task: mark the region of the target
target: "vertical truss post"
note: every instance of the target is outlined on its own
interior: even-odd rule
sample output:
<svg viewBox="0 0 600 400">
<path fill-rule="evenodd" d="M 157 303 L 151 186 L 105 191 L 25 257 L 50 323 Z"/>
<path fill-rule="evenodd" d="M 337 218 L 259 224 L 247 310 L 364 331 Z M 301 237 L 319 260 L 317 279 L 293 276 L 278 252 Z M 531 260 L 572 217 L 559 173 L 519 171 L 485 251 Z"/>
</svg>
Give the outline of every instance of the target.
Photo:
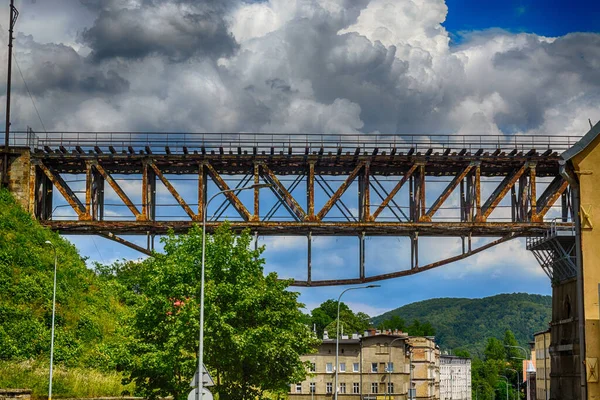
<svg viewBox="0 0 600 400">
<path fill-rule="evenodd" d="M 537 209 L 537 200 L 536 177 L 536 163 L 530 163 L 530 180 L 529 189 L 530 193 L 529 194 L 531 214 L 530 213 L 530 221 L 538 222 Z M 526 215 L 529 215 L 529 214 L 526 209 Z"/>
<path fill-rule="evenodd" d="M 307 205 L 308 209 L 307 218 L 308 221 L 315 221 L 314 204 L 314 194 L 315 172 L 315 161 L 311 160 L 309 162 L 309 167 L 307 179 Z"/>
<path fill-rule="evenodd" d="M 146 194 L 147 207 L 147 211 L 146 218 L 151 221 L 156 221 L 156 174 L 154 170 L 148 167 L 147 172 L 147 181 L 145 186 L 143 190 Z"/>
<path fill-rule="evenodd" d="M 419 255 L 418 236 L 418 232 L 416 232 L 410 235 L 411 245 L 411 268 L 418 268 L 419 266 Z"/>
<path fill-rule="evenodd" d="M 511 220 L 512 222 L 516 222 L 518 217 L 518 212 L 517 208 L 519 203 L 516 195 L 516 191 L 514 186 L 510 188 L 511 192 Z"/>
<path fill-rule="evenodd" d="M 310 284 L 312 280 L 312 232 L 310 231 L 308 232 L 307 241 L 307 282 Z"/>
<path fill-rule="evenodd" d="M 365 233 L 363 230 L 359 236 L 359 273 L 361 281 L 364 280 L 365 276 Z"/>
<path fill-rule="evenodd" d="M 86 177 L 85 200 L 85 209 L 86 215 L 91 221 L 92 217 L 92 185 L 93 175 L 92 166 L 90 162 L 86 162 Z"/>
<path fill-rule="evenodd" d="M 39 211 L 40 219 L 45 220 L 52 219 L 53 205 L 53 188 L 52 183 L 48 177 L 38 169 L 38 194 L 39 198 L 37 207 Z"/>
<path fill-rule="evenodd" d="M 361 193 L 362 201 L 362 218 L 360 218 L 360 221 L 367 222 L 371 220 L 370 215 L 370 162 L 365 162 L 364 169 L 362 179 L 362 189 Z"/>
<path fill-rule="evenodd" d="M 465 191 L 465 180 L 461 180 L 460 183 L 460 221 L 462 222 L 467 221 L 467 205 Z M 464 237 L 463 239 L 463 253 L 464 251 Z"/>
<path fill-rule="evenodd" d="M 142 164 L 142 216 L 143 214 L 147 219 L 148 217 L 148 168 L 147 161 L 143 159 Z"/>
<path fill-rule="evenodd" d="M 91 197 L 92 219 L 98 221 L 102 221 L 104 218 L 104 178 L 96 169 L 92 169 Z"/>
<path fill-rule="evenodd" d="M 425 166 L 423 163 L 420 167 L 419 184 L 420 191 L 419 196 L 420 209 L 419 214 L 419 218 L 415 221 L 417 221 L 423 216 L 426 214 L 426 204 L 425 181 Z"/>
<path fill-rule="evenodd" d="M 415 197 L 416 177 L 412 176 L 411 176 L 409 180 L 409 213 L 410 221 L 408 222 L 415 222 L 416 220 L 415 215 L 416 217 L 416 208 Z"/>
<path fill-rule="evenodd" d="M 37 168 L 35 163 L 31 162 L 30 166 L 29 181 L 29 202 L 28 207 L 29 213 L 34 217 L 32 218 L 37 218 L 36 200 L 37 176 Z"/>
<path fill-rule="evenodd" d="M 570 194 L 567 190 L 562 193 L 561 198 L 561 210 L 562 222 L 568 222 L 569 212 L 569 206 L 568 199 L 570 198 Z"/>
<path fill-rule="evenodd" d="M 253 221 L 259 221 L 259 212 L 260 206 L 259 208 L 260 188 L 256 186 L 255 186 L 254 191 L 254 211 L 253 215 L 251 219 Z M 254 185 L 259 185 L 260 177 L 260 167 L 259 163 L 254 162 Z"/>
</svg>

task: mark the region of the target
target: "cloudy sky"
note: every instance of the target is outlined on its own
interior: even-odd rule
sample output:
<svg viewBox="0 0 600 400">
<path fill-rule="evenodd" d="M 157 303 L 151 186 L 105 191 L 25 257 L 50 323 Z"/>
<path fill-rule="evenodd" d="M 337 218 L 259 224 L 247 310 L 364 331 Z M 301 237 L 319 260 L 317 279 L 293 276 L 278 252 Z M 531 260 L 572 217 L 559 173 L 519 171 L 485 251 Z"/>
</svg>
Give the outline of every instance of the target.
<svg viewBox="0 0 600 400">
<path fill-rule="evenodd" d="M 533 0 L 283 0 L 257 1 L 219 0 L 15 0 L 20 13 L 16 29 L 15 56 L 22 75 L 14 65 L 13 130 L 30 126 L 37 131 L 141 131 L 334 133 L 341 134 L 397 133 L 582 135 L 600 116 L 600 5 L 593 1 Z M 412 301 L 445 296 L 478 297 L 507 292 L 550 293 L 549 281 L 520 241 L 513 241 L 465 261 L 420 275 L 383 282 L 381 289 L 350 293 L 345 300 L 357 309 L 373 315 Z M 298 238 L 263 239 L 267 247 L 267 270 L 277 270 L 284 276 L 301 276 L 304 242 Z M 316 265 L 328 266 L 328 275 L 356 266 L 355 238 L 320 238 L 314 242 Z M 406 268 L 406 247 L 401 239 L 373 239 L 367 242 L 367 267 L 375 272 Z M 137 257 L 136 253 L 96 238 L 72 238 L 84 256 L 101 261 Z M 337 297 L 342 287 L 302 289 L 302 299 L 310 309 L 328 298 Z M 0 44 L 6 48 L 8 8 L 4 5 L 0 13 Z M 0 75 L 6 76 L 6 52 L 1 52 Z M 448 242 L 441 253 L 455 248 L 457 243 Z M 370 249 L 391 249 L 384 254 Z"/>
</svg>

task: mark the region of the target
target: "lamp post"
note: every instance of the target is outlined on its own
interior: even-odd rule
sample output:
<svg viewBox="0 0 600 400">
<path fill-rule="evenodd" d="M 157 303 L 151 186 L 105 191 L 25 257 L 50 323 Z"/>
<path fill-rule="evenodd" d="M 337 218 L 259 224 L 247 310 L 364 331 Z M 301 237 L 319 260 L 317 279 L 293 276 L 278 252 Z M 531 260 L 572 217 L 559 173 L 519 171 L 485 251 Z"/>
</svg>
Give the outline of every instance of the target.
<svg viewBox="0 0 600 400">
<path fill-rule="evenodd" d="M 337 305 L 337 311 L 336 334 L 336 354 L 335 377 L 335 393 L 334 398 L 337 400 L 338 398 L 338 380 L 339 358 L 339 328 L 340 306 L 340 301 L 343 294 L 348 291 L 352 290 L 367 289 L 380 287 L 380 285 L 369 285 L 367 286 L 353 287 L 345 289 L 346 290 L 342 291 L 338 298 Z"/>
<path fill-rule="evenodd" d="M 387 394 L 386 398 L 391 398 L 390 388 L 391 378 L 391 374 L 392 370 L 391 365 L 391 347 L 394 342 L 398 340 L 405 339 L 407 339 L 404 337 L 400 337 L 393 339 L 389 344 L 388 342 L 388 347 L 389 359 L 387 368 L 388 370 L 388 383 L 386 392 Z"/>
<path fill-rule="evenodd" d="M 508 385 L 509 381 L 507 377 L 502 375 L 501 375 L 498 377 L 503 378 L 506 380 L 506 400 L 508 400 L 509 396 L 508 398 Z"/>
<path fill-rule="evenodd" d="M 203 396 L 203 352 L 204 346 L 203 342 L 204 334 L 203 326 L 204 322 L 204 300 L 205 270 L 205 252 L 206 230 L 206 221 L 208 206 L 213 199 L 219 195 L 226 193 L 244 191 L 242 190 L 259 189 L 272 186 L 268 184 L 256 184 L 251 186 L 235 189 L 229 189 L 220 191 L 211 196 L 204 206 L 203 210 L 202 249 L 201 274 L 201 282 L 200 313 L 199 344 L 198 373 L 198 391 L 196 397 L 197 400 L 201 399 Z"/>
<path fill-rule="evenodd" d="M 54 344 L 55 322 L 55 314 L 56 292 L 56 286 L 57 264 L 57 253 L 56 248 L 53 243 L 47 240 L 45 243 L 51 246 L 54 252 L 54 267 L 53 290 L 52 311 L 51 334 L 51 339 L 50 360 L 49 383 L 49 389 L 48 400 L 51 400 L 52 394 L 53 367 L 53 350 Z"/>
<path fill-rule="evenodd" d="M 515 372 L 517 377 L 517 392 L 519 396 L 520 394 L 520 386 L 519 375 L 518 370 L 513 369 L 511 368 L 505 368 L 505 370 L 510 370 Z"/>
</svg>

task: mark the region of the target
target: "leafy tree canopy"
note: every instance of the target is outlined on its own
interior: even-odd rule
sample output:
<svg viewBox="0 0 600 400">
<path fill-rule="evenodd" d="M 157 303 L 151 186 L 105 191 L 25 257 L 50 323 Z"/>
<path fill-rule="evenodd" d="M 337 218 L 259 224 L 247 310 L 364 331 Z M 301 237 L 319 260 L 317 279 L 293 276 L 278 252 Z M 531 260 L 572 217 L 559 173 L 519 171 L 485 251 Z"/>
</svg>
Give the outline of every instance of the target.
<svg viewBox="0 0 600 400">
<path fill-rule="evenodd" d="M 319 343 L 303 320 L 297 293 L 288 291 L 289 281 L 279 281 L 275 273 L 263 274 L 264 259 L 260 258 L 262 250 L 250 250 L 251 236 L 247 231 L 238 236 L 234 235 L 228 226 L 223 226 L 207 238 L 206 253 L 205 318 L 204 360 L 216 383 L 214 389 L 221 400 L 263 398 L 264 392 L 288 392 L 289 383 L 303 380 L 307 369 L 298 356 L 311 352 Z M 171 234 L 164 239 L 164 254 L 156 254 L 140 264 L 130 264 L 125 274 L 128 285 L 136 288 L 137 296 L 133 329 L 135 340 L 132 351 L 131 376 L 144 396 L 152 398 L 171 394 L 177 399 L 186 398 L 190 390 L 189 383 L 196 369 L 197 359 L 201 255 L 202 231 L 196 227 L 186 235 L 176 236 Z"/>
</svg>

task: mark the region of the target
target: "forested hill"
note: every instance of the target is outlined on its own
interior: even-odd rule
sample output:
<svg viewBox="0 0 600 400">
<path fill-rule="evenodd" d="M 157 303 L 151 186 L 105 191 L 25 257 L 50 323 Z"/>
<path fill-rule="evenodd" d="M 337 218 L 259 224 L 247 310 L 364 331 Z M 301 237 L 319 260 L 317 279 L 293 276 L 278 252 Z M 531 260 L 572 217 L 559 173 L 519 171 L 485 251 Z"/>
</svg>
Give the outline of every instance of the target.
<svg viewBox="0 0 600 400">
<path fill-rule="evenodd" d="M 487 338 L 491 337 L 502 338 L 507 329 L 511 330 L 520 344 L 524 346 L 533 339 L 532 333 L 547 329 L 551 318 L 551 296 L 534 295 L 521 293 L 504 294 L 478 299 L 456 298 L 441 298 L 427 300 L 406 305 L 373 318 L 373 322 L 375 326 L 396 315 L 408 323 L 416 319 L 423 322 L 429 322 L 435 329 L 437 342 L 443 350 L 462 348 L 472 351 L 480 351 L 484 348 Z"/>
</svg>

